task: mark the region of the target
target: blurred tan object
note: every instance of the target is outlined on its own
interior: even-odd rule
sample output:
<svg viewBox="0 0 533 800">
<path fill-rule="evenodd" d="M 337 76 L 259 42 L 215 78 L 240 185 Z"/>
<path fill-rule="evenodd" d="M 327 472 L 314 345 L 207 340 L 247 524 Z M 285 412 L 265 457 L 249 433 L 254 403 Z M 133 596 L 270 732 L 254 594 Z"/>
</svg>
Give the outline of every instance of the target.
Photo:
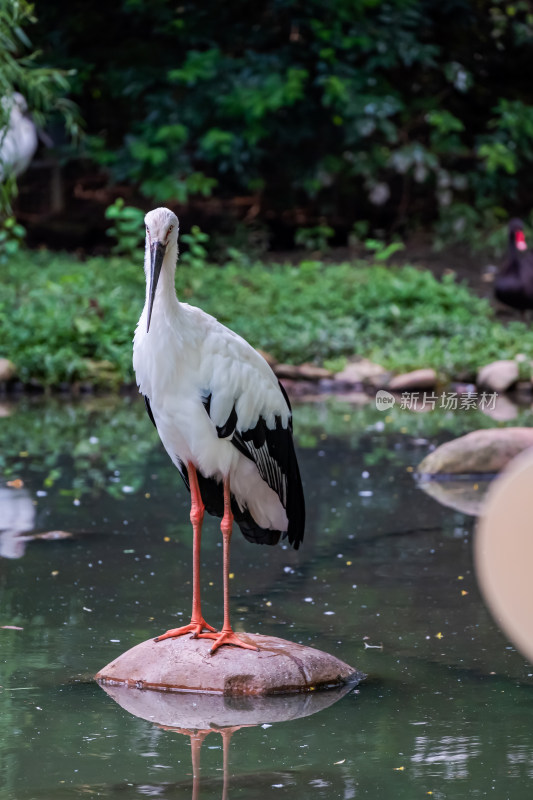
<svg viewBox="0 0 533 800">
<path fill-rule="evenodd" d="M 531 500 L 533 481 L 533 450 L 529 450 L 516 457 L 490 487 L 477 528 L 474 546 L 475 566 L 478 580 L 483 596 L 497 623 L 528 660 L 533 661 L 533 516 L 531 508 Z"/>
<path fill-rule="evenodd" d="M 16 374 L 16 367 L 9 359 L 1 357 L 0 360 L 0 380 L 2 382 L 11 380 Z"/>
</svg>

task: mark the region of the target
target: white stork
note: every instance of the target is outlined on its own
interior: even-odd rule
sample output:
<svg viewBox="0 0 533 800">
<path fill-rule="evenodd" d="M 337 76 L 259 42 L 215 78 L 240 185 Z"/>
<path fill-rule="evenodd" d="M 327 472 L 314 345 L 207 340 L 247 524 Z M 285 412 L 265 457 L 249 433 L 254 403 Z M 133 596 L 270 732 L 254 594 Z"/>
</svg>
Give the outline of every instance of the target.
<svg viewBox="0 0 533 800">
<path fill-rule="evenodd" d="M 38 145 L 37 129 L 28 113 L 28 107 L 25 99 L 20 93 L 16 92 L 11 96 L 5 96 L 1 98 L 0 102 L 4 111 L 8 116 L 8 124 L 0 130 L 0 181 L 4 181 L 9 175 L 17 176 L 27 169 L 34 155 Z"/>
<path fill-rule="evenodd" d="M 193 637 L 214 638 L 211 653 L 225 643 L 251 649 L 258 649 L 239 638 L 232 630 L 229 611 L 229 554 L 233 519 L 237 522 L 245 538 L 252 543 L 275 545 L 283 533 L 296 550 L 303 538 L 305 517 L 303 492 L 292 436 L 292 414 L 287 395 L 266 361 L 242 338 L 201 310 L 178 300 L 175 287 L 179 223 L 175 213 L 165 208 L 158 208 L 146 214 L 146 243 L 145 248 L 146 300 L 134 337 L 133 363 L 140 391 L 144 396 L 148 413 L 166 450 L 191 493 L 191 521 L 193 528 L 193 597 L 191 623 L 157 637 L 157 641 L 191 632 Z M 220 634 L 206 623 L 202 615 L 200 597 L 200 542 L 204 509 L 222 519 L 223 555 L 224 620 Z"/>
</svg>

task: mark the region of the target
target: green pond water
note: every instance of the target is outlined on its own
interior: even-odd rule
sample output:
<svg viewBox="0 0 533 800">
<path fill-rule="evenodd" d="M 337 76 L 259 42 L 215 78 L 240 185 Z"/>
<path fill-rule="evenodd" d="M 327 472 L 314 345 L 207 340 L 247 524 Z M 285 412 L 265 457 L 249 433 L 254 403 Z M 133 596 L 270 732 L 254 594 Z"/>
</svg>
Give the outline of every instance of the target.
<svg viewBox="0 0 533 800">
<path fill-rule="evenodd" d="M 258 710 L 256 724 L 239 728 L 242 712 L 254 713 L 253 700 L 230 700 L 225 704 L 236 720 L 232 737 L 213 729 L 200 744 L 193 730 L 131 714 L 92 680 L 96 671 L 131 646 L 187 620 L 190 613 L 192 537 L 188 518 L 189 496 L 163 450 L 138 398 L 26 400 L 0 405 L 0 799 L 53 798 L 295 798 L 530 798 L 533 772 L 533 668 L 495 625 L 478 591 L 472 560 L 475 519 L 456 498 L 444 506 L 417 486 L 412 472 L 431 446 L 473 428 L 496 424 L 478 412 L 416 414 L 396 407 L 385 416 L 371 404 L 361 408 L 335 401 L 295 406 L 295 428 L 308 511 L 306 538 L 300 551 L 252 546 L 236 531 L 232 548 L 232 614 L 236 629 L 279 636 L 329 651 L 369 676 L 349 693 L 324 693 L 284 699 Z M 212 624 L 222 624 L 221 543 L 217 521 L 209 517 L 204 524 L 202 574 L 204 614 Z M 171 714 L 178 715 L 183 696 L 173 696 Z M 522 412 L 521 423 L 531 424 L 530 412 Z"/>
</svg>

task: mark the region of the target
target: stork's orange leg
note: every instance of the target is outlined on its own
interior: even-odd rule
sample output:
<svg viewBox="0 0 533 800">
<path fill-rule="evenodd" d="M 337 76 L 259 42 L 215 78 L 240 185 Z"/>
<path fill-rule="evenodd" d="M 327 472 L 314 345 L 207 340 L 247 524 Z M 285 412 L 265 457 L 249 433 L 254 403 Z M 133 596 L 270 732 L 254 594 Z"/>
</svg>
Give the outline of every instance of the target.
<svg viewBox="0 0 533 800">
<path fill-rule="evenodd" d="M 156 642 L 168 638 L 177 637 L 192 632 L 192 638 L 196 638 L 204 629 L 216 633 L 216 629 L 206 623 L 201 612 L 200 587 L 200 552 L 202 524 L 204 516 L 205 507 L 201 497 L 196 470 L 193 464 L 189 462 L 187 466 L 191 493 L 191 508 L 190 517 L 193 528 L 193 596 L 191 622 L 187 625 L 168 631 L 155 639 Z"/>
<path fill-rule="evenodd" d="M 231 499 L 229 482 L 229 478 L 225 478 L 223 486 L 224 494 L 224 513 L 221 524 L 221 529 L 223 537 L 223 580 L 224 602 L 224 623 L 221 633 L 198 633 L 199 638 L 211 638 L 215 640 L 210 652 L 214 653 L 221 645 L 230 644 L 246 649 L 259 650 L 256 646 L 248 643 L 239 638 L 234 632 L 231 626 L 229 608 L 230 603 L 229 596 L 230 547 L 230 542 L 232 533 L 233 517 L 231 509 Z"/>
</svg>

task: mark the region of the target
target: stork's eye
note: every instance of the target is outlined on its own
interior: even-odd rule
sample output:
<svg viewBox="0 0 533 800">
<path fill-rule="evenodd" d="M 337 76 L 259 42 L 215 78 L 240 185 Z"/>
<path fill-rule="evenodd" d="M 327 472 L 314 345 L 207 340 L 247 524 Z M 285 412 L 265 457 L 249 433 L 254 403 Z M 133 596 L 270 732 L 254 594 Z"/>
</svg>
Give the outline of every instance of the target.
<svg viewBox="0 0 533 800">
<path fill-rule="evenodd" d="M 173 229 L 175 227 L 172 225 L 170 225 L 167 232 L 167 234 L 168 236 Z"/>
</svg>

